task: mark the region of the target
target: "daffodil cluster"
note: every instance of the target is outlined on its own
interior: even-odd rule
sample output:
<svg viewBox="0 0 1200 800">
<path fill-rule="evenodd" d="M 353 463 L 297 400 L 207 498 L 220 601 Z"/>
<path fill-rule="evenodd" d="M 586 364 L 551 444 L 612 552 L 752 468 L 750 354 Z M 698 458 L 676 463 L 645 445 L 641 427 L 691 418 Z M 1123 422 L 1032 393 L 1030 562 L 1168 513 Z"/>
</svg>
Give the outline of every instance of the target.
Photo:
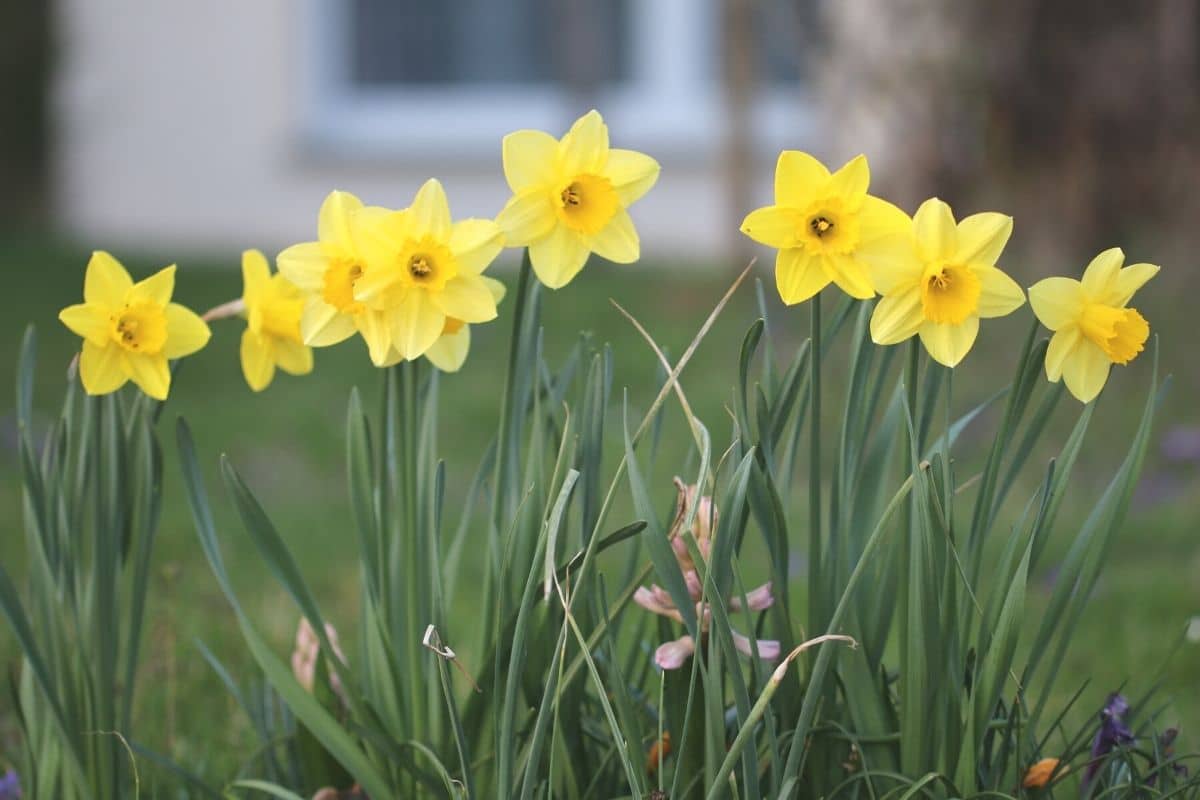
<svg viewBox="0 0 1200 800">
<path fill-rule="evenodd" d="M 327 196 L 318 216 L 318 240 L 288 247 L 278 256 L 279 271 L 305 295 L 299 324 L 302 340 L 310 346 L 334 345 L 358 333 L 366 343 L 372 363 L 380 367 L 425 356 L 440 338 L 460 335 L 466 324 L 487 322 L 497 317 L 497 299 L 504 292 L 482 274 L 503 248 L 503 235 L 494 221 L 479 219 L 452 220 L 446 193 L 435 178 L 422 185 L 409 207 L 397 210 L 365 205 L 351 193 L 336 191 Z M 452 344 L 433 357 L 457 368 L 466 352 Z"/>
<path fill-rule="evenodd" d="M 949 368 L 959 365 L 977 339 L 981 319 L 1007 316 L 1025 303 L 1025 292 L 997 265 L 1014 227 L 1012 217 L 994 212 L 977 213 L 957 220 L 948 204 L 934 197 L 924 202 L 911 218 L 892 204 L 868 194 L 870 175 L 865 157 L 859 155 L 832 173 L 808 153 L 786 150 L 779 156 L 775 177 L 775 204 L 752 211 L 742 223 L 742 233 L 777 250 L 776 281 L 781 300 L 790 306 L 812 298 L 831 283 L 856 300 L 870 300 L 879 295 L 869 326 L 874 343 L 892 346 L 917 336 L 932 359 Z M 1097 256 L 1080 280 L 1050 277 L 1029 289 L 1036 317 L 1054 333 L 1044 365 L 1050 381 L 1065 380 L 1068 390 L 1084 403 L 1094 399 L 1105 383 L 1111 364 L 1126 364 L 1142 350 L 1149 333 L 1148 322 L 1134 309 L 1126 308 L 1134 292 L 1158 271 L 1157 265 L 1139 264 L 1120 270 L 1124 255 L 1116 247 Z"/>
<path fill-rule="evenodd" d="M 616 263 L 637 261 L 641 244 L 628 209 L 657 182 L 660 165 L 645 153 L 610 147 L 608 128 L 597 111 L 589 111 L 559 139 L 543 131 L 521 130 L 504 137 L 501 149 L 504 175 L 513 194 L 495 219 L 454 219 L 441 182 L 430 178 L 403 210 L 366 205 L 349 191 L 331 191 L 318 210 L 316 240 L 289 246 L 278 255 L 276 275 L 261 252 L 248 250 L 243 259 L 243 298 L 210 311 L 204 320 L 241 315 L 247 322 L 241 345 L 242 372 L 253 391 L 262 391 L 278 369 L 300 376 L 313 370 L 312 348 L 333 345 L 359 334 L 374 365 L 384 367 L 423 356 L 444 372 L 458 371 L 469 353 L 472 325 L 495 319 L 505 286 L 484 274 L 505 246 L 526 247 L 533 271 L 546 287 L 558 289 L 575 279 L 593 253 Z M 812 299 L 831 283 L 854 299 L 875 302 L 869 329 L 874 343 L 892 346 L 917 336 L 932 359 L 948 368 L 959 365 L 976 342 L 981 320 L 1009 315 L 1025 303 L 1025 292 L 998 265 L 1013 228 L 1012 217 L 990 211 L 957 218 L 945 201 L 929 198 L 911 215 L 871 193 L 868 161 L 860 154 L 833 172 L 807 152 L 781 152 L 774 177 L 774 204 L 751 211 L 740 226 L 744 235 L 776 249 L 775 274 L 779 296 L 789 306 Z M 84 339 L 79 371 L 88 393 L 110 393 L 131 379 L 151 397 L 165 398 L 171 380 L 167 362 L 203 348 L 209 334 L 205 321 L 170 300 L 174 266 L 136 285 L 112 256 L 97 252 L 88 267 L 84 303 L 64 310 L 59 318 Z M 1159 270 L 1143 263 L 1122 269 L 1123 253 L 1117 247 L 1097 255 L 1080 280 L 1049 277 L 1029 290 L 1035 316 L 1054 333 L 1045 361 L 1046 375 L 1086 403 L 1098 395 L 1113 364 L 1127 364 L 1145 347 L 1150 324 L 1128 305 L 1135 291 Z"/>
<path fill-rule="evenodd" d="M 199 351 L 209 339 L 208 321 L 238 316 L 247 320 L 240 347 L 242 372 L 251 390 L 261 391 L 271 383 L 277 368 L 297 376 L 313 371 L 312 348 L 330 346 L 360 334 L 373 364 L 384 367 L 423 356 L 443 372 L 459 371 L 469 353 L 472 325 L 494 320 L 506 287 L 484 273 L 505 245 L 526 246 L 535 274 L 548 288 L 562 288 L 580 272 L 592 252 L 619 264 L 636 261 L 641 245 L 627 209 L 654 185 L 660 169 L 656 161 L 642 153 L 609 147 L 608 128 L 597 111 L 589 111 L 560 140 L 542 131 L 522 130 L 506 136 L 502 144 L 503 170 L 514 195 L 496 219 L 453 219 L 445 191 L 437 179 L 428 180 L 403 210 L 366 205 L 349 191 L 331 191 L 318 211 L 316 240 L 286 247 L 277 257 L 278 273 L 272 274 L 266 256 L 254 249 L 243 254 L 243 297 L 210 310 L 202 318 L 170 301 L 174 266 L 134 286 L 125 269 L 105 252 L 94 254 L 85 283 L 85 303 L 65 309 L 59 318 L 84 340 L 79 370 L 86 392 L 106 395 L 131 380 L 152 397 L 164 400 L 171 380 L 167 361 Z"/>
</svg>

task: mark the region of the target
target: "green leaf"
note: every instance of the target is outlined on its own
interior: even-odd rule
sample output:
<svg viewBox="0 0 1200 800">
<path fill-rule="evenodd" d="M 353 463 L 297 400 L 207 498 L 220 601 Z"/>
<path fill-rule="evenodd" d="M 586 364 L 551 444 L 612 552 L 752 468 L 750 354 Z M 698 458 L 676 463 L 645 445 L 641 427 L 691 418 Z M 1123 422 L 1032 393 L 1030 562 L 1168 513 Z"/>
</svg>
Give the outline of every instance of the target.
<svg viewBox="0 0 1200 800">
<path fill-rule="evenodd" d="M 317 700 L 297 682 L 291 672 L 274 653 L 245 614 L 233 590 L 221 555 L 210 508 L 200 471 L 191 434 L 185 422 L 180 418 L 177 428 L 178 447 L 189 504 L 201 546 L 217 581 L 234 611 L 240 628 L 252 656 L 259 665 L 268 681 L 288 705 L 297 718 L 355 778 L 372 798 L 383 800 L 396 796 L 386 780 L 373 766 L 360 747 Z M 323 635 L 323 625 L 314 625 L 319 635 Z M 333 652 L 324 641 L 325 652 Z M 351 695 L 350 684 L 345 684 Z"/>
</svg>

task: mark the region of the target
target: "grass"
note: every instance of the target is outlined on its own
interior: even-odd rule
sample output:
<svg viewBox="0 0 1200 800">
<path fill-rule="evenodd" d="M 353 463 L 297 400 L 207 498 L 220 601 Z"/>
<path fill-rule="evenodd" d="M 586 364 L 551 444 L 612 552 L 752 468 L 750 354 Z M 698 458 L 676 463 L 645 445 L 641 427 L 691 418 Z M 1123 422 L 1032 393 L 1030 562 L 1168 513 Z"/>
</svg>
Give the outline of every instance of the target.
<svg viewBox="0 0 1200 800">
<path fill-rule="evenodd" d="M 267 391 L 255 395 L 245 386 L 236 360 L 240 322 L 217 323 L 212 345 L 181 368 L 161 430 L 167 461 L 167 482 L 135 738 L 220 781 L 232 776 L 249 740 L 246 722 L 197 653 L 199 639 L 238 674 L 247 675 L 250 664 L 230 612 L 204 563 L 183 501 L 170 423 L 177 414 L 188 418 L 215 489 L 216 454 L 227 452 L 277 523 L 331 618 L 347 633 L 355 617 L 358 591 L 344 474 L 343 427 L 349 388 L 359 386 L 369 409 L 378 402 L 378 377 L 357 340 L 318 353 L 316 372 L 303 380 L 281 375 Z M 1092 714 L 1108 692 L 1129 681 L 1134 694 L 1161 675 L 1165 687 L 1163 724 L 1181 722 L 1186 733 L 1200 727 L 1200 702 L 1193 679 L 1200 666 L 1200 644 L 1180 644 L 1188 618 L 1200 612 L 1200 556 L 1194 499 L 1200 484 L 1195 465 L 1170 465 L 1152 456 L 1138 500 L 1080 629 L 1059 685 L 1064 697 L 1090 679 L 1077 714 Z M 681 352 L 732 276 L 710 269 L 591 266 L 571 287 L 545 296 L 545 347 L 552 358 L 564 352 L 583 328 L 612 345 L 617 392 L 628 385 L 632 403 L 648 403 L 656 369 L 651 352 L 607 300 L 612 296 L 639 319 L 671 354 Z M 0 241 L 0 258 L 9 280 L 0 302 L 0 375 L 13 375 L 19 338 L 27 322 L 37 323 L 39 336 L 38 405 L 49 416 L 57 406 L 66 365 L 78 341 L 54 319 L 60 307 L 78 301 L 87 251 L 83 247 L 36 238 Z M 495 425 L 512 307 L 502 306 L 500 321 L 475 330 L 475 346 L 464 372 L 444 379 L 441 425 L 451 495 L 461 494 Z M 1113 375 L 1116 387 L 1101 404 L 1060 524 L 1064 531 L 1084 517 L 1122 455 L 1141 403 L 1149 358 Z M 745 285 L 681 377 L 696 414 L 710 426 L 715 444 L 729 440 L 728 402 L 743 333 L 757 314 L 751 285 Z M 220 493 L 214 496 L 225 554 L 240 596 L 282 653 L 288 650 L 298 614 L 278 586 L 270 581 Z M 1151 287 L 1143 311 L 1163 337 L 1164 368 L 1178 377 L 1157 433 L 1196 419 L 1196 375 L 1183 345 L 1195 337 L 1169 285 Z M 985 326 L 981 342 L 954 387 L 961 411 L 1006 379 L 1030 317 L 1026 311 Z M 0 459 L 0 555 L 19 577 L 23 560 L 11 399 L 0 405 L 5 422 Z M 175 297 L 200 311 L 240 292 L 236 257 L 183 261 Z M 770 306 L 775 352 L 786 355 L 805 336 L 808 312 Z M 655 475 L 664 509 L 674 494 L 666 479 L 685 466 L 671 461 L 687 449 L 683 425 L 669 425 Z M 7 694 L 0 695 L 0 762 L 16 731 Z M 1060 443 L 1077 409 L 1070 399 L 1059 409 L 1053 442 Z M 1053 582 L 1053 569 L 1035 578 L 1031 621 Z M 0 663 L 6 671 L 18 663 L 6 631 L 0 629 Z M 979 450 L 989 419 L 956 450 Z M 160 265 L 151 260 L 129 259 L 126 264 L 139 277 Z M 460 580 L 459 608 L 471 607 L 470 580 Z M 497 275 L 512 284 L 513 253 Z M 826 403 L 827 420 L 839 418 L 837 403 Z M 771 295 L 769 271 L 759 268 Z"/>
</svg>

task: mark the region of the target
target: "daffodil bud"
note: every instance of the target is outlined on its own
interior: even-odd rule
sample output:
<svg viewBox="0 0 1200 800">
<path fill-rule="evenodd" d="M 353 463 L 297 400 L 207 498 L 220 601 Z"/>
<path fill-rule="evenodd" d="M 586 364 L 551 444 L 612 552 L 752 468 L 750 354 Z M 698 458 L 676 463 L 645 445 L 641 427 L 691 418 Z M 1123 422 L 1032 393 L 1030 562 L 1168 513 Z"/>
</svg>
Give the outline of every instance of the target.
<svg viewBox="0 0 1200 800">
<path fill-rule="evenodd" d="M 669 533 L 672 547 L 681 568 L 685 575 L 696 568 L 684 535 L 691 535 L 705 562 L 708 559 L 718 520 L 718 510 L 710 496 L 699 494 L 698 486 L 686 484 L 677 476 L 674 480 L 678 492 L 676 512 Z M 691 525 L 687 525 L 688 516 L 692 517 Z"/>
<path fill-rule="evenodd" d="M 309 692 L 313 691 L 317 663 L 320 650 L 320 641 L 307 618 L 302 617 L 298 626 L 291 661 L 293 673 L 299 683 Z M 337 659 L 345 665 L 346 659 L 341 649 L 336 629 L 329 623 L 325 623 L 325 631 Z M 343 688 L 336 672 L 330 669 L 330 686 L 339 697 L 343 696 Z"/>
</svg>

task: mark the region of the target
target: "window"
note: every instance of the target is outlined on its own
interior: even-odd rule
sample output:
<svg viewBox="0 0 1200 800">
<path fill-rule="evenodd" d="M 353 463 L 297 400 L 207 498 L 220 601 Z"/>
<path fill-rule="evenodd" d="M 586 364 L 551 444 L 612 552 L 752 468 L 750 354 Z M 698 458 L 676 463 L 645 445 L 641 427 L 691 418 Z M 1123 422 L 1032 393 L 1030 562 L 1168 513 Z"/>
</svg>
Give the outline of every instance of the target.
<svg viewBox="0 0 1200 800">
<path fill-rule="evenodd" d="M 309 141 L 340 156 L 402 159 L 494 157 L 499 137 L 520 127 L 559 131 L 591 104 L 621 131 L 624 145 L 682 156 L 712 154 L 722 135 L 720 0 L 307 0 L 304 94 L 304 126 Z M 800 81 L 803 46 L 788 34 L 799 10 L 814 0 L 771 0 L 756 12 L 754 31 L 760 42 L 759 69 L 768 85 L 755 109 L 755 126 L 766 146 L 795 141 L 807 120 Z"/>
<path fill-rule="evenodd" d="M 350 78 L 357 86 L 442 86 L 515 84 L 548 86 L 556 84 L 558 75 L 570 74 L 573 63 L 585 65 L 592 74 L 575 74 L 573 78 L 609 86 L 629 77 L 628 38 L 628 2 L 617 0 L 572 4 L 554 0 L 424 0 L 353 0 L 350 7 Z M 572 58 L 570 41 L 559 44 L 552 32 L 565 29 L 569 40 L 572 30 L 587 58 Z M 574 26 L 566 17 L 582 16 Z"/>
</svg>

